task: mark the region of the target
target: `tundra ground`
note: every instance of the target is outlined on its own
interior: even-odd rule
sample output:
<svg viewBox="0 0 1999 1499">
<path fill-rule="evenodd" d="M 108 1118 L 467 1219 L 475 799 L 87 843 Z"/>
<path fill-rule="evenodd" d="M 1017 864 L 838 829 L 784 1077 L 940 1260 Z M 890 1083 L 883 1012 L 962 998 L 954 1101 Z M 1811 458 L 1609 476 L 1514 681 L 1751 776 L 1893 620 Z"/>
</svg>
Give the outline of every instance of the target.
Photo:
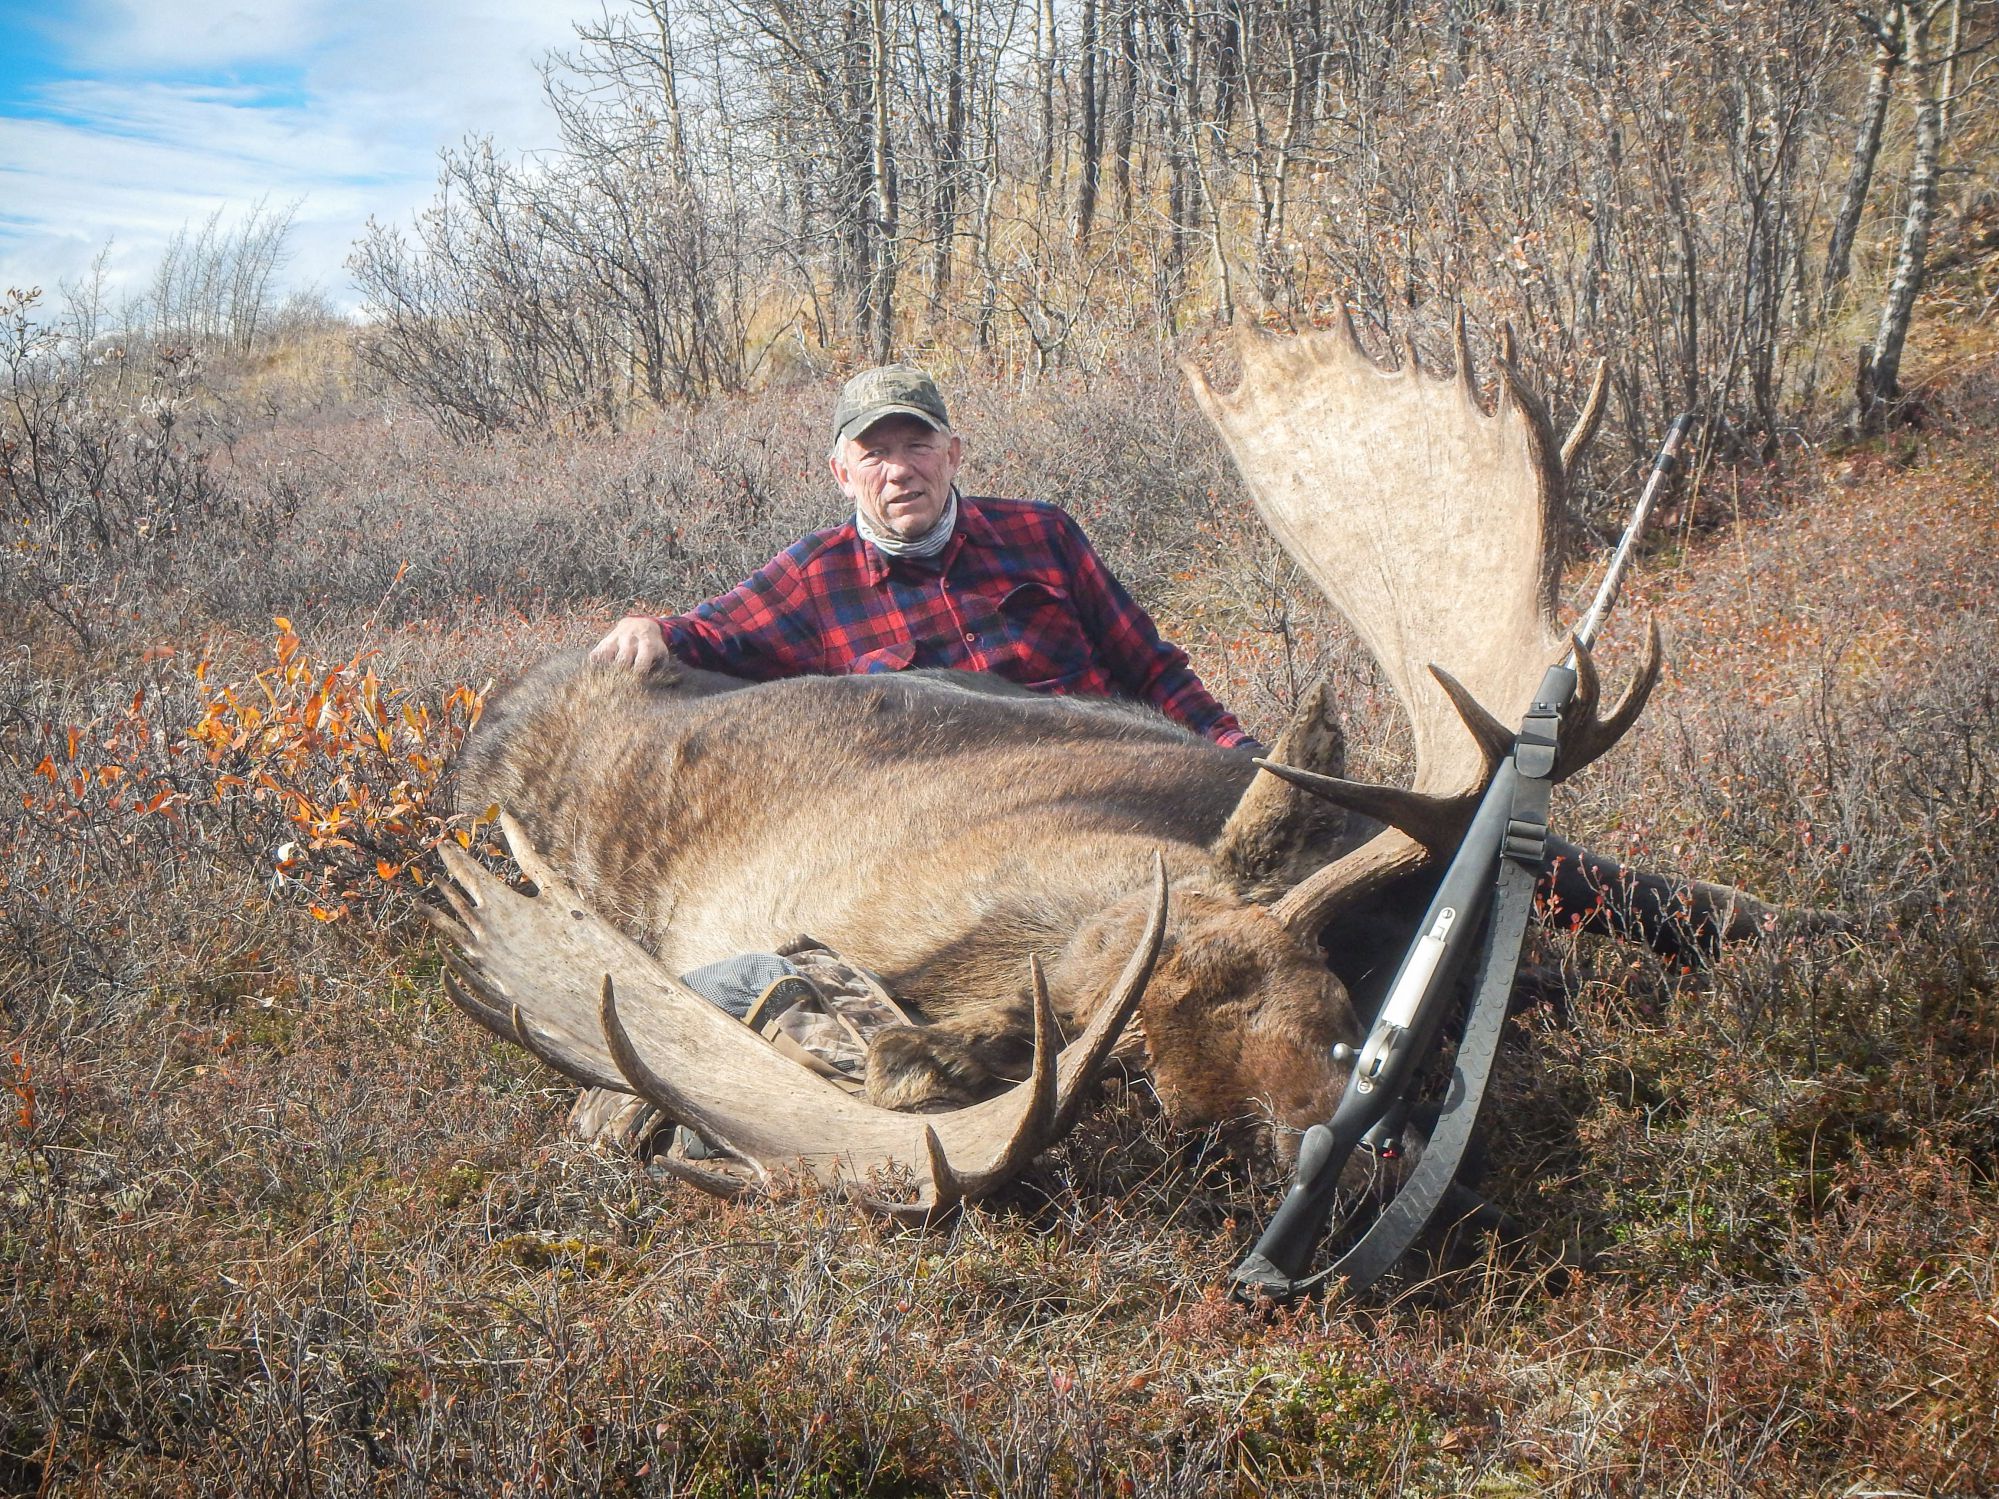
<svg viewBox="0 0 1999 1499">
<path fill-rule="evenodd" d="M 1539 1002 L 1516 1020 L 1487 1131 L 1485 1187 L 1532 1235 L 1509 1249 L 1475 1243 L 1370 1298 L 1254 1316 L 1219 1291 L 1280 1185 L 1159 1124 L 1141 1084 L 1109 1083 L 1101 1106 L 1008 1197 L 921 1233 L 812 1195 L 725 1206 L 562 1138 L 569 1090 L 443 1002 L 434 944 L 412 914 L 430 842 L 484 831 L 443 819 L 436 789 L 479 688 L 551 648 L 585 642 L 631 601 L 673 608 L 728 584 L 788 538 L 834 518 L 816 456 L 824 388 L 767 393 L 618 438 L 456 447 L 386 406 L 325 396 L 260 413 L 188 395 L 169 433 L 105 417 L 97 540 L 75 511 L 27 520 L 8 582 L 15 646 L 0 667 L 0 970 L 8 1115 L 0 1127 L 0 1491 L 52 1493 L 1718 1493 L 1993 1492 L 1999 1476 L 1999 528 L 1999 354 L 1969 334 L 1932 349 L 1922 426 L 1871 444 L 1791 449 L 1777 468 L 1714 473 L 1656 537 L 1610 638 L 1612 675 L 1654 612 L 1669 635 L 1669 673 L 1634 738 L 1557 801 L 1558 827 L 1620 855 L 1851 915 L 1854 934 L 1743 952 L 1695 974 L 1548 923 L 1536 941 Z M 1171 374 L 1137 368 L 1082 386 L 965 393 L 970 488 L 1063 501 L 1249 727 L 1268 738 L 1314 675 L 1331 671 L 1363 774 L 1394 776 L 1402 750 L 1386 689 L 1266 539 Z"/>
</svg>

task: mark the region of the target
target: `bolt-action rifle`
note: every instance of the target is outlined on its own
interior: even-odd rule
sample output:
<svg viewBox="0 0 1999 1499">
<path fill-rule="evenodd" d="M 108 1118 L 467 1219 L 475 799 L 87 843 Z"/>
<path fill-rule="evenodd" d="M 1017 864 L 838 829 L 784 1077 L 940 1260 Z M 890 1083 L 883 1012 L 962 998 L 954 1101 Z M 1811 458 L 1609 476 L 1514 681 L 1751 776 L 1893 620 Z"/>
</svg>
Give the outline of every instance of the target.
<svg viewBox="0 0 1999 1499">
<path fill-rule="evenodd" d="M 1662 483 L 1675 467 L 1693 415 L 1675 421 L 1566 660 L 1547 669 L 1510 753 L 1500 762 L 1361 1048 L 1336 1047 L 1335 1059 L 1352 1066 L 1349 1082 L 1331 1120 L 1305 1131 L 1293 1185 L 1252 1252 L 1232 1274 L 1238 1293 L 1288 1300 L 1336 1276 L 1353 1292 L 1366 1288 L 1400 1258 L 1452 1195 L 1497 1049 L 1545 854 L 1550 795 L 1557 767 L 1561 718 L 1577 689 L 1577 652 L 1590 649 L 1615 600 Z M 1414 1082 L 1462 988 L 1460 982 L 1482 942 L 1484 950 L 1447 1094 L 1423 1153 L 1401 1189 L 1350 1248 L 1318 1274 L 1307 1274 L 1319 1243 L 1327 1234 L 1341 1176 L 1357 1150 L 1381 1159 L 1396 1156 L 1411 1108 Z"/>
</svg>

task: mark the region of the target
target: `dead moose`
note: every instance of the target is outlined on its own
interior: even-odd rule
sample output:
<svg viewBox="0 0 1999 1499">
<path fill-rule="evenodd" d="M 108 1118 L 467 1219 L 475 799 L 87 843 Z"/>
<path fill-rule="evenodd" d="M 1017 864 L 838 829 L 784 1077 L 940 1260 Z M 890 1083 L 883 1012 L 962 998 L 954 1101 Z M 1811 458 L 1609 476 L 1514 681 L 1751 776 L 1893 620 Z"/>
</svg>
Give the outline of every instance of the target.
<svg viewBox="0 0 1999 1499">
<path fill-rule="evenodd" d="M 1340 727 L 1321 694 L 1310 694 L 1271 757 L 1317 775 L 1313 794 L 1136 706 L 1033 695 L 953 672 L 806 678 L 753 685 L 686 669 L 649 679 L 567 658 L 545 665 L 491 705 L 462 758 L 463 804 L 504 808 L 513 853 L 538 893 L 521 894 L 449 847 L 453 996 L 476 1018 L 574 1080 L 644 1097 L 731 1156 L 730 1172 L 667 1155 L 667 1167 L 716 1191 L 795 1170 L 874 1198 L 889 1178 L 916 1182 L 888 1210 L 917 1218 L 994 1190 L 1067 1130 L 1128 1020 L 1165 1111 L 1180 1125 L 1258 1119 L 1293 1131 L 1328 1115 L 1344 1080 L 1331 1049 L 1360 1031 L 1319 941 L 1381 890 L 1452 846 L 1547 664 L 1566 648 L 1553 623 L 1559 505 L 1601 395 L 1559 448 L 1544 410 L 1503 356 L 1493 412 L 1482 410 L 1460 326 L 1454 378 L 1377 367 L 1346 328 L 1297 338 L 1244 337 L 1240 387 L 1224 395 L 1191 371 L 1200 403 L 1224 436 L 1266 524 L 1374 653 L 1410 717 L 1417 768 L 1408 789 L 1343 782 Z M 874 972 L 924 1023 L 876 1036 L 862 1098 L 814 1077 L 674 977 L 726 955 L 770 950 L 805 932 Z M 1564 738 L 1565 776 L 1603 752 L 1631 725 L 1658 674 L 1657 638 L 1618 707 L 1604 714 L 1589 664 Z"/>
</svg>

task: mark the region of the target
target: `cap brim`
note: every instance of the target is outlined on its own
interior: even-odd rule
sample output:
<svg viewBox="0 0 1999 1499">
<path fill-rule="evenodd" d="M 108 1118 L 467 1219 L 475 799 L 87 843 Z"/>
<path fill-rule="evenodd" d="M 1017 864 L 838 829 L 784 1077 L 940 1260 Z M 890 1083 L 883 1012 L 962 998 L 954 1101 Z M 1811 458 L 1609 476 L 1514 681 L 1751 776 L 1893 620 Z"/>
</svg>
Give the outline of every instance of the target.
<svg viewBox="0 0 1999 1499">
<path fill-rule="evenodd" d="M 892 416 L 908 416 L 921 420 L 933 430 L 945 431 L 947 424 L 934 413 L 914 406 L 901 404 L 884 404 L 867 410 L 852 418 L 839 429 L 835 436 L 836 442 L 843 442 L 851 439 L 881 421 Z"/>
</svg>

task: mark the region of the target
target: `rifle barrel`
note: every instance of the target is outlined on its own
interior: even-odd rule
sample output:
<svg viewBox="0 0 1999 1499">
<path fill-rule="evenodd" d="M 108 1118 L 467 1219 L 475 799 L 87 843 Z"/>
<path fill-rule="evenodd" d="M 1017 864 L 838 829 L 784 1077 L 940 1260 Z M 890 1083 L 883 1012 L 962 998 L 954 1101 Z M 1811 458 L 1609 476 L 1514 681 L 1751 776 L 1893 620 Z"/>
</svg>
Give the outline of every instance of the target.
<svg viewBox="0 0 1999 1499">
<path fill-rule="evenodd" d="M 1616 600 L 1638 539 L 1643 533 L 1656 497 L 1666 478 L 1676 466 L 1679 453 L 1694 420 L 1694 412 L 1688 411 L 1677 418 L 1656 456 L 1646 484 L 1612 558 L 1596 597 L 1584 620 L 1574 633 L 1575 640 L 1584 649 L 1590 648 Z M 1565 663 L 1572 668 L 1577 664 L 1573 651 Z"/>
</svg>

